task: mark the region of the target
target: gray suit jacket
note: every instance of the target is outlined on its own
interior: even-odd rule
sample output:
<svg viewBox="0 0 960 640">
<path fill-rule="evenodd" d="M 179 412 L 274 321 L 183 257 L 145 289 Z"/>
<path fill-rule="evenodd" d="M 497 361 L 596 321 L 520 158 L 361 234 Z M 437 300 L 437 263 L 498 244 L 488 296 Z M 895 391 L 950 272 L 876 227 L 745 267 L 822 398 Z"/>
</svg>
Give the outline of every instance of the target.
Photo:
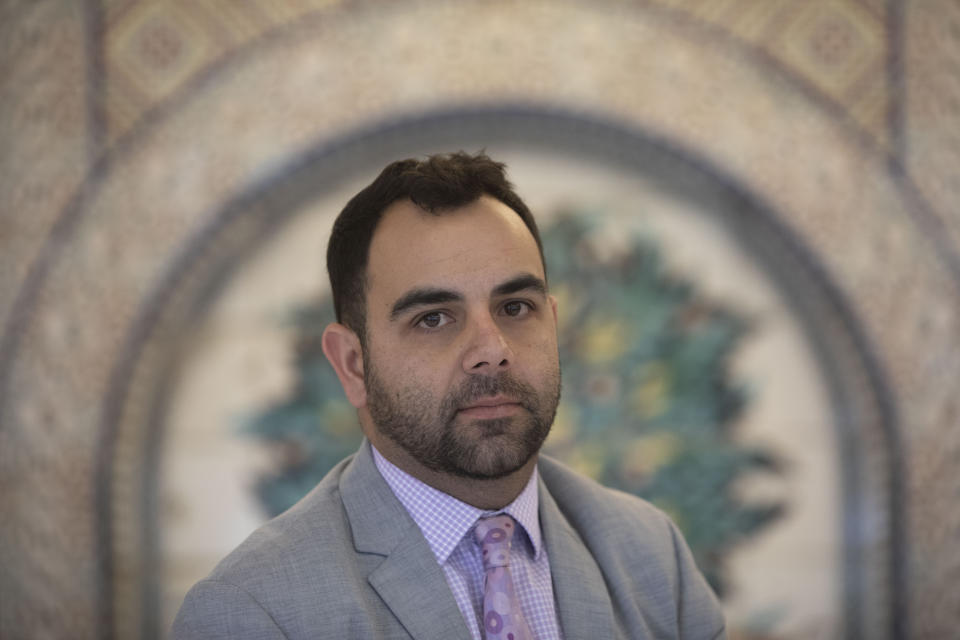
<svg viewBox="0 0 960 640">
<path fill-rule="evenodd" d="M 340 463 L 298 504 L 257 530 L 188 593 L 173 626 L 173 638 L 234 638 L 252 639 L 363 638 L 470 639 L 470 634 L 438 563 L 418 528 L 377 471 L 368 442 L 357 454 Z M 644 639 L 686 638 L 711 640 L 724 637 L 724 620 L 714 596 L 697 569 L 679 532 L 664 514 L 638 498 L 602 487 L 541 455 L 539 496 L 542 531 L 549 554 L 560 625 L 567 640 L 627 638 Z"/>
</svg>

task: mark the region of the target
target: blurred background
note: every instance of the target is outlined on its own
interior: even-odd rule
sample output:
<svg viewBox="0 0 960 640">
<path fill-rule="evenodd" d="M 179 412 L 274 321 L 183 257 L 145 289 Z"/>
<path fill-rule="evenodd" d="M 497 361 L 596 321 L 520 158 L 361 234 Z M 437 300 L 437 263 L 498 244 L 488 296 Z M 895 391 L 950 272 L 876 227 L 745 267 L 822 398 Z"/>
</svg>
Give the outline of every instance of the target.
<svg viewBox="0 0 960 640">
<path fill-rule="evenodd" d="M 355 418 L 316 342 L 331 313 L 324 259 L 328 229 L 347 199 L 394 159 L 442 151 L 483 149 L 508 165 L 512 179 L 539 219 L 560 316 L 563 399 L 547 449 L 580 471 L 653 501 L 677 520 L 726 610 L 731 639 L 951 638 L 960 626 L 960 7 L 951 0 L 781 0 L 349 1 L 1 0 L 0 19 L 0 638 L 163 638 L 187 589 L 257 526 L 295 501 L 360 441 Z"/>
</svg>

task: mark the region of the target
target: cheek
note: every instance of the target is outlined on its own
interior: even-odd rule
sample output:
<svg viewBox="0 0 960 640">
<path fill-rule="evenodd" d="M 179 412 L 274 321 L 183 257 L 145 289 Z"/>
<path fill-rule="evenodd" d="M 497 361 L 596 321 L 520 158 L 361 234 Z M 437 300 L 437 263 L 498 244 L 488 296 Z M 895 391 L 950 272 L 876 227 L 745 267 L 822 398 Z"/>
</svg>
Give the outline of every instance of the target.
<svg viewBox="0 0 960 640">
<path fill-rule="evenodd" d="M 407 358 L 402 365 L 396 367 L 392 372 L 399 384 L 403 386 L 429 392 L 434 395 L 444 392 L 451 382 L 455 372 L 451 370 L 449 359 L 432 358 L 426 357 L 422 353 Z"/>
<path fill-rule="evenodd" d="M 552 327 L 550 330 L 539 330 L 529 337 L 528 348 L 536 354 L 541 360 L 555 359 L 558 352 L 558 342 L 556 332 Z"/>
<path fill-rule="evenodd" d="M 518 354 L 517 364 L 521 370 L 527 371 L 534 376 L 539 376 L 559 369 L 558 345 L 556 339 L 551 336 L 541 336 L 523 344 Z"/>
</svg>

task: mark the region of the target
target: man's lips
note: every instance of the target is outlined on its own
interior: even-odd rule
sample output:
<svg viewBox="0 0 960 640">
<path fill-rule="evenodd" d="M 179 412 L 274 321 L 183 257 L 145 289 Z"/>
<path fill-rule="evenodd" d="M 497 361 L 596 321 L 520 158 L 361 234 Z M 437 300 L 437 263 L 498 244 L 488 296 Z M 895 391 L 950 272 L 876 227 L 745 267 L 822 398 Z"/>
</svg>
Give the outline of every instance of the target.
<svg viewBox="0 0 960 640">
<path fill-rule="evenodd" d="M 470 401 L 469 404 L 459 409 L 458 413 L 465 416 L 475 418 L 486 419 L 504 417 L 510 416 L 522 410 L 522 405 L 516 400 L 512 398 L 504 396 L 493 396 L 495 397 L 482 398 Z"/>
</svg>

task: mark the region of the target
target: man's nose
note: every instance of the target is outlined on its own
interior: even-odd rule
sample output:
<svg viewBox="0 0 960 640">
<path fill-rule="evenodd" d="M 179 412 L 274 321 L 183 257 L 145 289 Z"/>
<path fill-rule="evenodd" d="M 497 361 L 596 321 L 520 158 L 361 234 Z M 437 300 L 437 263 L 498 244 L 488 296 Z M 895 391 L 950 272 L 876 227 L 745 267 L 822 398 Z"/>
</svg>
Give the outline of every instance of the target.
<svg viewBox="0 0 960 640">
<path fill-rule="evenodd" d="M 472 374 L 487 374 L 508 367 L 514 355 L 496 320 L 488 314 L 475 318 L 469 339 L 470 341 L 464 354 L 463 364 L 464 372 Z"/>
</svg>

